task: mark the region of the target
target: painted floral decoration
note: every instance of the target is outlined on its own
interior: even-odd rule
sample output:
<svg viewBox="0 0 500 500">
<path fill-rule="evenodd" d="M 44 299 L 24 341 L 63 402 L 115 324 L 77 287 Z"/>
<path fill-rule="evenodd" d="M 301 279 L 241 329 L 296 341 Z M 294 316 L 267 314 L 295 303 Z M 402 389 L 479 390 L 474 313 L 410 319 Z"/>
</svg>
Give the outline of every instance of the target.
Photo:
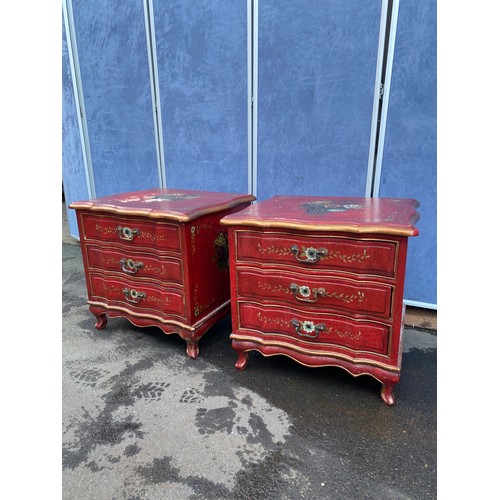
<svg viewBox="0 0 500 500">
<path fill-rule="evenodd" d="M 304 203 L 300 206 L 309 214 L 322 214 L 330 212 L 341 212 L 349 210 L 358 209 L 363 207 L 363 205 L 355 202 L 348 202 L 340 203 L 335 201 L 323 200 L 318 200 Z"/>
<path fill-rule="evenodd" d="M 175 201 L 185 200 L 189 199 L 198 198 L 199 195 L 180 193 L 170 193 L 170 194 L 150 196 L 144 196 L 144 201 L 147 202 Z"/>
<path fill-rule="evenodd" d="M 196 194 L 176 193 L 168 193 L 170 194 L 148 195 L 141 196 L 133 195 L 127 198 L 119 198 L 116 200 L 122 203 L 137 202 L 145 202 L 149 203 L 151 202 L 174 201 L 178 201 L 197 198 L 201 195 Z"/>
</svg>

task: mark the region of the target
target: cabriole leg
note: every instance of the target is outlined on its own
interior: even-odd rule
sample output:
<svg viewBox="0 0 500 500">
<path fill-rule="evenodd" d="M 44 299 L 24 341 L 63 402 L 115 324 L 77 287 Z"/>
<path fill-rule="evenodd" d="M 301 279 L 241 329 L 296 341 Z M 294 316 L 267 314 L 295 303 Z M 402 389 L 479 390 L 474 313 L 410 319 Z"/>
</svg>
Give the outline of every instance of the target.
<svg viewBox="0 0 500 500">
<path fill-rule="evenodd" d="M 91 313 L 96 317 L 97 321 L 95 325 L 95 329 L 101 330 L 105 328 L 107 324 L 108 320 L 107 314 L 106 313 L 96 309 L 92 308 L 90 308 Z"/>
<path fill-rule="evenodd" d="M 242 350 L 238 350 L 237 352 L 238 356 L 235 366 L 238 370 L 244 370 L 247 364 L 248 360 L 248 352 Z"/>
<path fill-rule="evenodd" d="M 197 340 L 186 340 L 187 348 L 186 347 L 186 352 L 189 357 L 193 359 L 196 359 L 199 353 L 199 346 L 198 348 L 199 339 L 195 339 Z"/>
<path fill-rule="evenodd" d="M 382 384 L 381 397 L 385 404 L 389 406 L 393 406 L 396 402 L 393 391 L 396 384 L 395 382 L 386 382 Z"/>
</svg>

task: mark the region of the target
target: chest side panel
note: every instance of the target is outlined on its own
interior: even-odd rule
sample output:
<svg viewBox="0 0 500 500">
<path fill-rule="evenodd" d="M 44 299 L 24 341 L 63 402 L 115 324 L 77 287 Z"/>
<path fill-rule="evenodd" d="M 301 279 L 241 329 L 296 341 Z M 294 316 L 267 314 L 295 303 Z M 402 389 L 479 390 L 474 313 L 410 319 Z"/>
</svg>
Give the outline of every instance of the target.
<svg viewBox="0 0 500 500">
<path fill-rule="evenodd" d="M 221 305 L 227 303 L 230 299 L 229 255 L 228 240 L 228 228 L 220 224 L 220 219 L 228 214 L 236 212 L 246 207 L 250 203 L 244 203 L 235 207 L 200 217 L 185 224 L 184 228 L 185 248 L 184 258 L 189 270 L 190 312 L 194 321 L 199 320 Z"/>
</svg>

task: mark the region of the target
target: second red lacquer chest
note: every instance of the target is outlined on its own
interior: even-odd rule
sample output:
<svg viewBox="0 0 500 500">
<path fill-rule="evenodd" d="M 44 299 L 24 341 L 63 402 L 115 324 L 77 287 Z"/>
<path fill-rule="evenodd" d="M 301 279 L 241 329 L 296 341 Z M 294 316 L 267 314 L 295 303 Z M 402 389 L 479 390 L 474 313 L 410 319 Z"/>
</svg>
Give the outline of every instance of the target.
<svg viewBox="0 0 500 500">
<path fill-rule="evenodd" d="M 369 374 L 382 383 L 381 397 L 386 404 L 394 405 L 393 388 L 400 378 L 402 352 L 403 298 L 408 237 L 419 234 L 414 225 L 420 218 L 416 210 L 420 203 L 412 199 L 402 199 L 277 196 L 254 204 L 246 209 L 223 218 L 221 222 L 229 228 L 232 316 L 232 345 L 238 354 L 236 368 L 244 369 L 248 360 L 248 351 L 255 350 L 265 355 L 285 355 L 306 366 L 339 366 L 355 376 Z"/>
</svg>

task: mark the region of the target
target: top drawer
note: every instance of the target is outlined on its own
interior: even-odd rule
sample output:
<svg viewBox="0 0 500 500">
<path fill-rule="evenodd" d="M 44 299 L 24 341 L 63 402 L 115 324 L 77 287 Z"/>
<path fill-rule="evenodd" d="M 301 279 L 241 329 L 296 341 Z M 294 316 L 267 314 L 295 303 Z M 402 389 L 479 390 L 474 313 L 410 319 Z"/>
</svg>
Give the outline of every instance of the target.
<svg viewBox="0 0 500 500">
<path fill-rule="evenodd" d="M 126 244 L 132 247 L 144 247 L 179 253 L 181 252 L 180 233 L 178 224 L 159 221 L 146 221 L 142 219 L 130 217 L 117 217 L 105 215 L 82 214 L 82 222 L 84 239 L 92 239 Z"/>
<path fill-rule="evenodd" d="M 276 232 L 262 232 L 242 230 L 236 230 L 236 260 L 265 264 L 272 263 L 293 265 L 305 268 L 339 270 L 361 274 L 394 277 L 397 248 L 397 242 L 389 239 L 382 239 L 340 236 L 320 236 L 309 234 L 303 234 Z"/>
</svg>

